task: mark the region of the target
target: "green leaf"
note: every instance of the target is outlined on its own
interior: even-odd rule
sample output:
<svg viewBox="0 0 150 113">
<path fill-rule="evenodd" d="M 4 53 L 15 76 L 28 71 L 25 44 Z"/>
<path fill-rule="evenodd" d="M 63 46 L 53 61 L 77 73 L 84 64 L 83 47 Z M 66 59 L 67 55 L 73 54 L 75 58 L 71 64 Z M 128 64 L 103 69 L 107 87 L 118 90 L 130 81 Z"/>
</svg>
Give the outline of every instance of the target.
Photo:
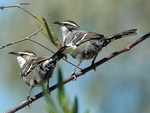
<svg viewBox="0 0 150 113">
<path fill-rule="evenodd" d="M 50 99 L 48 103 L 44 105 L 44 106 L 48 113 L 59 113 L 57 110 L 59 109 L 55 109 L 58 107 L 52 105 L 54 105 L 54 104 L 52 100 Z"/>
<path fill-rule="evenodd" d="M 53 100 L 51 99 L 47 89 L 48 88 L 44 86 L 44 84 L 42 84 L 42 87 L 41 85 L 43 92 L 44 90 L 44 95 L 46 96 L 44 96 L 47 103 L 44 107 L 45 107 L 45 108 L 48 112 L 49 113 L 58 113 L 56 107 L 57 109 L 57 107 Z"/>
<path fill-rule="evenodd" d="M 58 91 L 58 100 L 61 107 L 65 113 L 70 113 L 69 104 L 67 102 L 67 96 L 65 94 L 64 87 L 63 86 L 64 82 L 63 84 L 62 72 L 60 68 L 58 68 L 58 88 L 59 86 Z"/>
<path fill-rule="evenodd" d="M 65 94 L 63 84 L 62 73 L 60 68 L 58 68 L 58 88 L 59 86 L 58 93 L 58 98 L 60 105 L 63 105 L 65 100 Z"/>
<path fill-rule="evenodd" d="M 72 109 L 72 112 L 70 113 L 78 113 L 78 101 L 77 97 L 75 97 Z"/>
<path fill-rule="evenodd" d="M 42 27 L 43 23 L 45 23 L 45 26 L 44 24 L 43 28 L 41 32 L 47 37 L 49 41 L 53 43 L 59 50 L 62 46 L 60 42 L 56 36 L 56 35 L 53 30 L 51 26 L 45 19 L 45 18 L 38 16 L 37 15 L 36 22 L 39 29 Z"/>
</svg>

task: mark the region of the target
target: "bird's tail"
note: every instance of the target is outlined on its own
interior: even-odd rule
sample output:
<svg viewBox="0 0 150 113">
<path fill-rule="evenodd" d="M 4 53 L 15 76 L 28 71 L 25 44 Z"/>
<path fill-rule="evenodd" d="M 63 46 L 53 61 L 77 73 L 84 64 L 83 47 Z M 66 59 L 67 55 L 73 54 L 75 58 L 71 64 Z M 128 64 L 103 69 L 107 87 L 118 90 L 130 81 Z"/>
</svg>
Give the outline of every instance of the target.
<svg viewBox="0 0 150 113">
<path fill-rule="evenodd" d="M 127 36 L 136 35 L 137 33 L 137 29 L 129 29 L 131 30 L 127 30 L 122 32 L 109 37 L 106 39 L 114 40 L 122 38 Z"/>
<path fill-rule="evenodd" d="M 64 46 L 61 48 L 55 53 L 54 52 L 53 56 L 50 58 L 57 61 L 59 61 L 61 58 L 66 57 L 66 53 L 65 52 L 67 48 L 67 46 Z"/>
<path fill-rule="evenodd" d="M 108 44 L 114 40 L 116 40 L 127 36 L 136 35 L 137 33 L 137 29 L 129 29 L 131 30 L 127 30 L 122 32 L 109 37 L 103 39 L 103 43 L 104 41 L 103 46 L 109 45 Z"/>
</svg>

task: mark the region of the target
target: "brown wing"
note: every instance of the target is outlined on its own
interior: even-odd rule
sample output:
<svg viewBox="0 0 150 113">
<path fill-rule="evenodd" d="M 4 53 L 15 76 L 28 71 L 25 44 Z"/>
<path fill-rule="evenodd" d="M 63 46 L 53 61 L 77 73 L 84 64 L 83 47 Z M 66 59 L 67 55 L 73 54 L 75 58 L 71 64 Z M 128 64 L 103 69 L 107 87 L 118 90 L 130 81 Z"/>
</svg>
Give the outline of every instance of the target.
<svg viewBox="0 0 150 113">
<path fill-rule="evenodd" d="M 78 45 L 90 40 L 99 40 L 105 38 L 103 35 L 93 32 L 89 32 L 85 35 L 84 39 L 79 42 Z"/>
<path fill-rule="evenodd" d="M 21 76 L 27 76 L 38 64 L 45 61 L 49 59 L 49 57 L 43 56 L 44 57 L 40 57 L 34 58 L 25 63 L 22 69 L 21 70 Z"/>
<path fill-rule="evenodd" d="M 46 56 L 42 56 L 40 57 L 36 57 L 38 58 L 34 60 L 33 65 L 36 65 L 46 60 L 50 59 L 51 58 Z"/>
</svg>

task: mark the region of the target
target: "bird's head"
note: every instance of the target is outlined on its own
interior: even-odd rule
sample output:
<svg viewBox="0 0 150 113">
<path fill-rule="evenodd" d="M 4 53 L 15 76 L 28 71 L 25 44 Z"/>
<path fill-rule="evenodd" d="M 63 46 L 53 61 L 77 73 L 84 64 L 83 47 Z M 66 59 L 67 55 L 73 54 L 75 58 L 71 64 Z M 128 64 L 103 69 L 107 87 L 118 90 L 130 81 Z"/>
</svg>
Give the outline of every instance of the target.
<svg viewBox="0 0 150 113">
<path fill-rule="evenodd" d="M 77 25 L 74 21 L 68 20 L 67 21 L 63 21 L 61 22 L 57 21 L 53 23 L 56 24 L 60 25 L 61 30 L 63 38 L 64 41 L 68 35 L 73 31 L 75 30 L 79 30 L 80 29 L 79 25 Z"/>
<path fill-rule="evenodd" d="M 23 50 L 25 51 L 15 52 L 9 52 L 9 54 L 12 54 L 16 56 L 17 57 L 17 61 L 18 61 L 20 67 L 22 68 L 22 67 L 25 63 L 31 59 L 36 57 L 36 55 L 33 51 L 27 50 Z"/>
</svg>

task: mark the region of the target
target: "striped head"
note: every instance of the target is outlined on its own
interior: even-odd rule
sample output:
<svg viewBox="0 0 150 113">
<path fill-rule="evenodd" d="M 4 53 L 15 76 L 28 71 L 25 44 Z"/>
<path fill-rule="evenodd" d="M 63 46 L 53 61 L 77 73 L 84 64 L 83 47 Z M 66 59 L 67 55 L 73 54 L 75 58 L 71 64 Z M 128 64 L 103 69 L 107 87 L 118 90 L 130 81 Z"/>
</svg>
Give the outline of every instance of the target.
<svg viewBox="0 0 150 113">
<path fill-rule="evenodd" d="M 69 36 L 70 33 L 74 30 L 79 30 L 80 29 L 79 25 L 77 25 L 74 21 L 68 20 L 67 21 L 63 21 L 61 22 L 57 21 L 53 23 L 56 24 L 60 25 L 61 30 L 63 38 L 63 42 L 65 40 L 67 36 Z"/>
<path fill-rule="evenodd" d="M 17 60 L 19 64 L 20 68 L 22 68 L 25 63 L 31 59 L 36 57 L 36 55 L 33 51 L 27 50 L 23 51 L 17 52 L 9 52 L 9 54 L 12 54 L 16 56 L 17 58 Z"/>
</svg>

